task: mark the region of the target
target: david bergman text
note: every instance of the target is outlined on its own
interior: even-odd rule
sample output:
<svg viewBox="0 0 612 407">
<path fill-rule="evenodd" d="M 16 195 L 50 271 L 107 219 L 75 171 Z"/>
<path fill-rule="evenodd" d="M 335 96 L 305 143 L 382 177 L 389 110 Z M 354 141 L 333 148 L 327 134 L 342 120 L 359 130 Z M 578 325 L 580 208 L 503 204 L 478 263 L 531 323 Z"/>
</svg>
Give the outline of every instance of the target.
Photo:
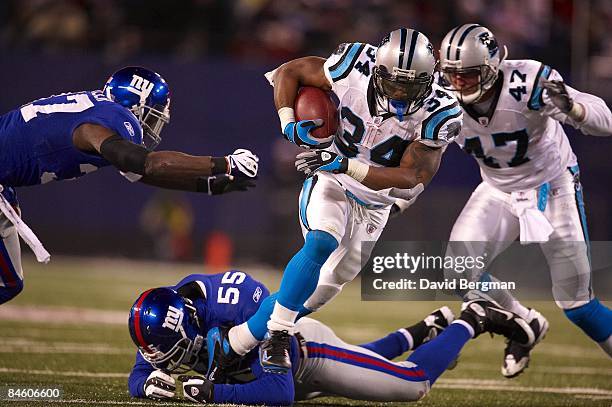
<svg viewBox="0 0 612 407">
<path fill-rule="evenodd" d="M 414 290 L 418 289 L 423 290 L 479 290 L 483 292 L 494 289 L 499 289 L 516 290 L 516 283 L 508 281 L 473 281 L 466 279 L 456 279 L 440 281 L 432 281 L 427 279 L 411 280 L 406 278 L 392 281 L 386 281 L 382 279 L 377 279 L 373 280 L 373 288 L 377 290 Z"/>
</svg>

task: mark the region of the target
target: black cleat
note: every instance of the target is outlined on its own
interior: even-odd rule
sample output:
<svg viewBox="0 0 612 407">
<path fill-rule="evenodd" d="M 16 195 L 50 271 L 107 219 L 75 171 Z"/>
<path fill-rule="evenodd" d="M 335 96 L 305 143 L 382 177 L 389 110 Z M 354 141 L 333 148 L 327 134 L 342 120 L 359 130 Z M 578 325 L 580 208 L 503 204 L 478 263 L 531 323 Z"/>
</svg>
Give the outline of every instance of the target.
<svg viewBox="0 0 612 407">
<path fill-rule="evenodd" d="M 508 339 L 524 346 L 531 346 L 535 343 L 536 339 L 534 332 L 529 323 L 519 316 L 502 308 L 496 303 L 482 299 L 478 299 L 466 302 L 462 306 L 462 312 L 460 319 L 466 321 L 473 327 L 476 337 L 484 332 L 488 332 L 503 335 Z"/>
<path fill-rule="evenodd" d="M 452 312 L 448 306 L 444 306 L 430 313 L 423 321 L 429 329 L 428 335 L 423 341 L 423 343 L 427 342 L 437 336 L 454 321 L 454 316 Z"/>
<path fill-rule="evenodd" d="M 513 378 L 521 374 L 529 365 L 531 351 L 545 336 L 548 331 L 549 327 L 548 321 L 540 313 L 533 309 L 530 309 L 529 316 L 529 324 L 535 335 L 535 342 L 530 346 L 525 346 L 521 345 L 515 341 L 509 340 L 504 352 L 504 361 L 501 369 L 502 375 L 508 378 Z"/>
<path fill-rule="evenodd" d="M 284 374 L 291 370 L 292 364 L 291 365 L 290 352 L 291 336 L 286 330 L 278 331 L 269 330 L 259 348 L 260 363 L 264 371 L 269 373 Z"/>
</svg>

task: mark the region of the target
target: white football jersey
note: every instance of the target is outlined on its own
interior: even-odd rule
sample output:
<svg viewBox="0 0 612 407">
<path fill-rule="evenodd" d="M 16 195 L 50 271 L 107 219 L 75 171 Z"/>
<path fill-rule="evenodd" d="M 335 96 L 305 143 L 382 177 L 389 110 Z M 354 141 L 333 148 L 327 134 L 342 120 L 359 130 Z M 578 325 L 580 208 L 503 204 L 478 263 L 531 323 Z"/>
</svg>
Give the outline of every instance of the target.
<svg viewBox="0 0 612 407">
<path fill-rule="evenodd" d="M 413 142 L 420 142 L 432 147 L 444 147 L 458 135 L 461 129 L 462 112 L 454 95 L 435 84 L 419 110 L 413 114 L 405 116 L 400 122 L 397 115 L 378 110 L 372 75 L 377 47 L 364 43 L 347 43 L 339 46 L 332 56 L 328 58 L 324 65 L 325 74 L 339 100 L 340 128 L 329 150 L 372 166 L 398 167 L 408 145 Z M 395 199 L 388 197 L 389 189 L 377 191 L 371 189 L 345 174 L 333 174 L 343 187 L 357 199 L 368 205 L 391 205 Z"/>
<path fill-rule="evenodd" d="M 455 140 L 464 150 L 474 156 L 480 166 L 482 179 L 505 193 L 533 189 L 557 177 L 570 166 L 576 165 L 577 161 L 560 121 L 565 122 L 567 117 L 558 110 L 549 100 L 540 83 L 541 79 L 562 80 L 560 75 L 548 66 L 534 60 L 506 60 L 500 65 L 500 74 L 503 84 L 494 98 L 488 112 L 482 115 L 468 105 L 461 105 L 464 113 L 462 133 Z M 568 87 L 571 96 L 576 91 Z"/>
</svg>

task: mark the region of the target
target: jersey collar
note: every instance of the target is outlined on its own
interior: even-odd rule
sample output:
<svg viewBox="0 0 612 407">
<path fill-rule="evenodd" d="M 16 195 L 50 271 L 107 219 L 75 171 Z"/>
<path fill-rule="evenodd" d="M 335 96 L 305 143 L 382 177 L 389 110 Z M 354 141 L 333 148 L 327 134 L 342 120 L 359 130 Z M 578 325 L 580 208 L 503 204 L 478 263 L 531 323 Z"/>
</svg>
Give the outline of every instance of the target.
<svg viewBox="0 0 612 407">
<path fill-rule="evenodd" d="M 495 93 L 493 96 L 493 100 L 489 107 L 488 111 L 484 114 L 480 113 L 470 105 L 466 104 L 461 104 L 466 113 L 475 121 L 482 125 L 480 119 L 484 117 L 487 119 L 486 127 L 491 122 L 497 106 L 503 87 L 504 80 L 504 76 L 502 71 L 500 71 L 497 79 L 494 85 Z"/>
</svg>

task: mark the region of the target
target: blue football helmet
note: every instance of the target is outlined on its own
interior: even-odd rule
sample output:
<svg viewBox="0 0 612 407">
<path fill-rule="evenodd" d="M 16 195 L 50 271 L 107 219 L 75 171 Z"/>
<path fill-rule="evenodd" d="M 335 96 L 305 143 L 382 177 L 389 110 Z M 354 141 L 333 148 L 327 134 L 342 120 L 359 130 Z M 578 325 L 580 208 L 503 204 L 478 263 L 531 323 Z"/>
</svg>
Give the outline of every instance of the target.
<svg viewBox="0 0 612 407">
<path fill-rule="evenodd" d="M 152 150 L 161 142 L 160 134 L 163 127 L 170 119 L 170 91 L 167 83 L 159 74 L 142 67 L 125 67 L 114 73 L 107 81 L 103 89 L 104 94 L 110 99 L 129 109 L 138 119 L 143 129 L 143 144 L 147 149 Z"/>
<path fill-rule="evenodd" d="M 200 354 L 206 355 L 205 336 L 200 335 L 200 325 L 195 308 L 190 300 L 183 297 L 170 288 L 163 287 L 148 290 L 142 293 L 131 308 L 128 324 L 131 337 L 144 359 L 157 369 L 177 373 L 186 372 L 194 368 L 200 361 Z M 208 363 L 204 359 L 202 363 Z"/>
</svg>

